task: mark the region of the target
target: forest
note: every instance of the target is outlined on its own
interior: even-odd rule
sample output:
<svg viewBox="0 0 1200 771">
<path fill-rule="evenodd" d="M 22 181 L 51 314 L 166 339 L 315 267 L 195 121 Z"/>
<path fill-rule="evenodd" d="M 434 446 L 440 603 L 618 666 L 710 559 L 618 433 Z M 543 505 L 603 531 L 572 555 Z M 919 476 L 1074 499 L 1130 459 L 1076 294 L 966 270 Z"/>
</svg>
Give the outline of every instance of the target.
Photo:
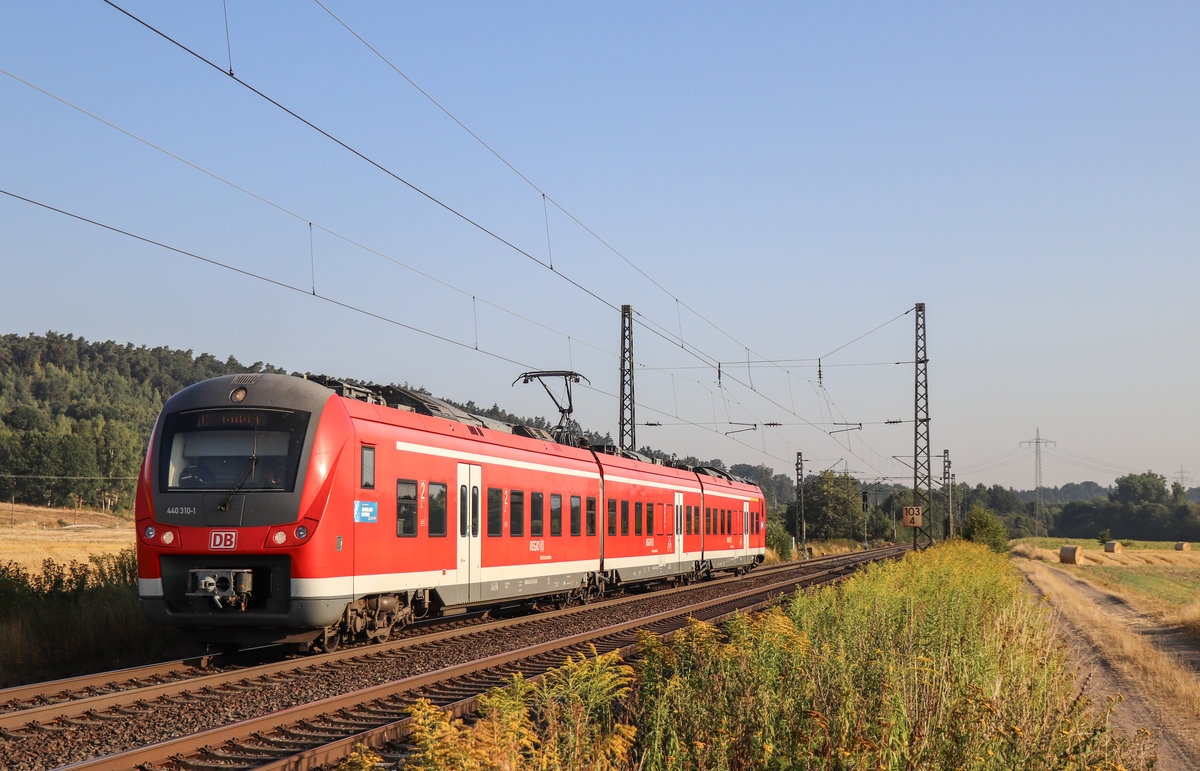
<svg viewBox="0 0 1200 771">
<path fill-rule="evenodd" d="M 135 480 L 152 427 L 166 398 L 185 387 L 208 378 L 234 373 L 286 371 L 260 361 L 245 365 L 231 357 L 223 361 L 203 352 L 94 341 L 48 331 L 45 335 L 0 335 L 0 499 L 29 504 L 128 512 L 133 506 Z M 1035 512 L 1034 493 L 996 486 L 956 484 L 951 492 L 934 489 L 933 520 L 946 535 L 946 505 L 952 500 L 958 524 L 974 509 L 986 511 L 998 518 L 1012 537 L 1047 535 L 1093 537 L 1103 529 L 1120 538 L 1200 540 L 1200 506 L 1193 502 L 1200 490 L 1185 490 L 1177 482 L 1168 489 L 1164 477 L 1150 472 L 1120 478 L 1113 489 L 1087 482 L 1043 489 L 1044 509 Z M 767 465 L 682 458 L 689 465 L 715 466 L 760 485 L 776 522 L 775 539 L 782 548 L 792 535 L 800 536 L 802 519 L 809 538 L 885 539 L 893 536 L 893 516 L 912 501 L 911 487 L 887 483 L 870 483 L 831 471 L 808 475 L 803 482 L 804 509 L 801 513 L 794 475 L 779 473 Z M 496 404 L 486 409 L 472 402 L 455 406 L 502 421 L 547 427 L 543 417 L 527 418 L 508 413 Z M 639 452 L 666 461 L 671 455 L 643 446 Z M 596 441 L 606 441 L 608 436 L 579 428 Z M 898 538 L 910 537 L 903 528 L 895 527 Z"/>
</svg>

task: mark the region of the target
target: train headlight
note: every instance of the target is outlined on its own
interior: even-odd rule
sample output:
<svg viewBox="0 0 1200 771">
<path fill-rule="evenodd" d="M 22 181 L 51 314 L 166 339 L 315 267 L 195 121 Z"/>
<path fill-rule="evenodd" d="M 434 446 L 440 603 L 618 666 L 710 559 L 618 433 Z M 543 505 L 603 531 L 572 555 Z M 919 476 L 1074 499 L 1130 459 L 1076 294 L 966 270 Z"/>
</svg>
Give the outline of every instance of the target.
<svg viewBox="0 0 1200 771">
<path fill-rule="evenodd" d="M 306 538 L 308 534 L 308 531 L 306 527 L 301 525 L 296 528 L 294 532 L 295 536 L 298 540 L 302 540 Z"/>
<path fill-rule="evenodd" d="M 273 541 L 278 545 L 283 545 L 287 538 L 285 531 L 279 530 L 274 533 L 273 537 Z"/>
<path fill-rule="evenodd" d="M 169 530 L 163 532 L 161 540 L 164 545 L 168 545 L 172 544 L 175 539 L 175 535 L 173 531 Z"/>
<path fill-rule="evenodd" d="M 145 529 L 143 534 L 146 540 L 153 540 L 156 534 L 156 529 L 152 526 L 147 526 Z"/>
</svg>

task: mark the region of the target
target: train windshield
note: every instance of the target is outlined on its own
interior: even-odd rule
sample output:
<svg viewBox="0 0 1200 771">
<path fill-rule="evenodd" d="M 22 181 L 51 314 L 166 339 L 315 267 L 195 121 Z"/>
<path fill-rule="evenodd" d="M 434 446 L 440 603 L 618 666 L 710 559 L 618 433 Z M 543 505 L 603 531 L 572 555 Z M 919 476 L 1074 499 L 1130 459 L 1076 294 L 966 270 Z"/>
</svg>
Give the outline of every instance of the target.
<svg viewBox="0 0 1200 771">
<path fill-rule="evenodd" d="M 265 409 L 220 409 L 191 411 L 169 415 L 165 420 L 160 457 L 160 488 L 167 491 L 198 490 L 223 491 L 290 491 L 294 489 L 309 416 L 307 412 Z"/>
</svg>

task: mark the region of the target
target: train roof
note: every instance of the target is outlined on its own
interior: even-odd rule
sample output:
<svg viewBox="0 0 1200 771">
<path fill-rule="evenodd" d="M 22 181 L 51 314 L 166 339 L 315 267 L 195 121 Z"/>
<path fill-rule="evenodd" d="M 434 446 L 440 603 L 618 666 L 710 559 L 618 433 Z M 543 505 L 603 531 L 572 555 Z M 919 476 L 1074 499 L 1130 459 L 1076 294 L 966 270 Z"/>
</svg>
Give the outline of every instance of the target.
<svg viewBox="0 0 1200 771">
<path fill-rule="evenodd" d="M 342 397 L 444 419 L 506 433 L 595 451 L 600 453 L 701 474 L 730 482 L 753 485 L 751 481 L 731 474 L 720 468 L 705 465 L 697 466 L 674 462 L 666 462 L 635 451 L 620 448 L 612 444 L 592 444 L 584 437 L 576 435 L 555 434 L 548 430 L 523 424 L 510 423 L 470 413 L 448 402 L 419 391 L 392 385 L 386 386 L 364 386 L 341 380 L 309 375 L 306 379 L 326 387 Z"/>
</svg>

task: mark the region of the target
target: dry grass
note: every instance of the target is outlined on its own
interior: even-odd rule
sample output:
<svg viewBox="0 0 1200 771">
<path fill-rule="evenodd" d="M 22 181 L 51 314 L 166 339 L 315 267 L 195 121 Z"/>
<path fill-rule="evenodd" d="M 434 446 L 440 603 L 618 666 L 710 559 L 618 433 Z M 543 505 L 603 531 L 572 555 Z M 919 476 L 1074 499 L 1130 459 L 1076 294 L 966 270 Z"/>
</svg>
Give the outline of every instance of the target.
<svg viewBox="0 0 1200 771">
<path fill-rule="evenodd" d="M 1200 599 L 1181 609 L 1164 614 L 1163 619 L 1166 623 L 1178 625 L 1184 629 L 1188 635 L 1195 639 L 1200 640 Z"/>
<path fill-rule="evenodd" d="M 13 562 L 29 570 L 39 570 L 45 558 L 66 564 L 73 561 L 87 563 L 91 555 L 113 555 L 135 543 L 133 520 L 96 512 L 9 505 L 0 507 L 0 565 Z"/>
<path fill-rule="evenodd" d="M 1105 552 L 1103 547 L 1093 541 L 1089 546 L 1080 548 L 1087 564 L 1123 566 L 1175 566 L 1200 568 L 1200 552 L 1189 552 L 1160 549 L 1128 549 L 1119 553 Z M 1051 539 L 1022 539 L 1012 541 L 1010 552 L 1013 556 L 1053 563 L 1058 563 L 1058 547 L 1046 548 L 1045 542 Z M 1082 539 L 1068 539 L 1073 542 L 1067 545 L 1081 545 L 1076 542 Z M 1063 544 L 1069 543 L 1064 539 Z"/>
<path fill-rule="evenodd" d="M 1200 640 L 1200 600 L 1183 605 L 1169 603 L 1150 593 L 1138 591 L 1105 576 L 1105 571 L 1096 572 L 1093 567 L 1142 568 L 1150 567 L 1200 569 L 1200 552 L 1182 551 L 1170 551 L 1162 549 L 1128 550 L 1121 553 L 1106 553 L 1098 545 L 1086 550 L 1086 563 L 1081 567 L 1064 568 L 1074 576 L 1120 599 L 1140 612 L 1151 616 L 1166 624 L 1180 627 L 1193 639 Z M 1059 565 L 1058 553 L 1039 545 L 1047 539 L 1023 539 L 1013 542 L 1011 554 L 1016 557 Z"/>
<path fill-rule="evenodd" d="M 1009 552 L 1013 556 L 1027 559 L 1044 561 L 1057 562 L 1058 558 L 1058 552 L 1054 550 L 1043 548 L 1031 543 L 1023 541 L 1014 541 Z"/>
<path fill-rule="evenodd" d="M 1147 693 L 1151 695 L 1162 717 L 1179 726 L 1178 734 L 1190 743 L 1189 751 L 1200 754 L 1200 683 L 1192 672 L 1158 649 L 1140 635 L 1127 629 L 1121 621 L 1101 610 L 1065 580 L 1059 570 L 1036 561 L 1028 561 L 1022 565 L 1030 579 L 1044 595 L 1049 596 L 1055 608 L 1078 628 L 1116 669 L 1129 679 L 1142 685 Z"/>
</svg>

